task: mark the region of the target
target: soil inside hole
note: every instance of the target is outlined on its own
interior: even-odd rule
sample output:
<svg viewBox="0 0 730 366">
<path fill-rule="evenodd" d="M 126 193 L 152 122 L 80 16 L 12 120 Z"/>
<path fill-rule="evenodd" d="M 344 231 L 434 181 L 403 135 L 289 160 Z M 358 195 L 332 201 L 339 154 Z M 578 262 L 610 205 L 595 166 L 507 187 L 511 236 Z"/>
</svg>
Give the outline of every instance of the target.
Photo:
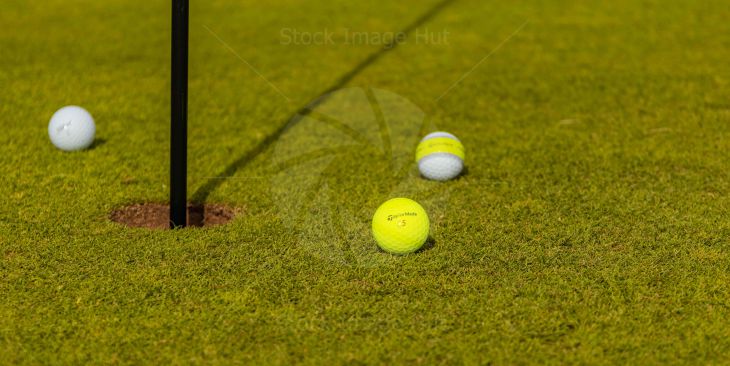
<svg viewBox="0 0 730 366">
<path fill-rule="evenodd" d="M 131 227 L 154 229 L 170 229 L 169 212 L 169 205 L 156 203 L 133 204 L 114 210 L 110 215 L 110 219 L 115 222 Z M 234 218 L 238 212 L 237 209 L 218 204 L 188 204 L 187 209 L 187 221 L 189 227 L 208 227 L 226 224 Z"/>
</svg>

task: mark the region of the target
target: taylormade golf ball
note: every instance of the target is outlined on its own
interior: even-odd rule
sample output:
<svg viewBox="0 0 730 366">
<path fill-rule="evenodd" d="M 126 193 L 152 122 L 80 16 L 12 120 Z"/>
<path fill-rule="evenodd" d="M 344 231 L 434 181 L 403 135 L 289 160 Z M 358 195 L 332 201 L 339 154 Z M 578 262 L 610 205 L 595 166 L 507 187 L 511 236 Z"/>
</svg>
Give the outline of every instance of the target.
<svg viewBox="0 0 730 366">
<path fill-rule="evenodd" d="M 432 180 L 443 181 L 455 178 L 462 172 L 464 165 L 465 152 L 462 144 L 458 138 L 451 134 L 446 132 L 434 132 L 424 137 L 419 144 L 416 151 L 416 161 L 418 165 L 420 173 L 426 178 Z"/>
<path fill-rule="evenodd" d="M 375 240 L 382 249 L 393 254 L 406 254 L 414 252 L 421 248 L 428 238 L 430 222 L 426 212 L 421 205 L 414 201 L 406 198 L 393 198 L 382 204 L 376 211 L 373 217 L 372 224 L 372 230 Z"/>
<path fill-rule="evenodd" d="M 93 143 L 95 134 L 95 125 L 94 120 L 90 113 L 81 107 L 75 106 L 66 106 L 55 112 L 50 121 L 48 128 L 48 132 L 52 143 L 58 148 L 65 151 L 72 151 L 81 150 L 87 148 Z"/>
</svg>

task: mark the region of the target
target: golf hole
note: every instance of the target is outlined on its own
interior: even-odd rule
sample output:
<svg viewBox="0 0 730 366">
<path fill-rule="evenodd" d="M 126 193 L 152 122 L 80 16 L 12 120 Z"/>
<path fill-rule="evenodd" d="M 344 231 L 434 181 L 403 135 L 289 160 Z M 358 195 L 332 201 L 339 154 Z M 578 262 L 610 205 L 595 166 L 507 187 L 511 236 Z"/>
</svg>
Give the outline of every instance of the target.
<svg viewBox="0 0 730 366">
<path fill-rule="evenodd" d="M 110 217 L 111 221 L 130 227 L 138 228 L 157 229 L 170 229 L 170 210 L 168 205 L 157 203 L 143 203 L 130 205 L 116 209 L 110 213 Z M 199 228 L 223 225 L 229 222 L 233 219 L 240 213 L 239 209 L 220 204 L 188 204 L 187 209 L 187 221 L 188 227 L 195 227 Z"/>
</svg>

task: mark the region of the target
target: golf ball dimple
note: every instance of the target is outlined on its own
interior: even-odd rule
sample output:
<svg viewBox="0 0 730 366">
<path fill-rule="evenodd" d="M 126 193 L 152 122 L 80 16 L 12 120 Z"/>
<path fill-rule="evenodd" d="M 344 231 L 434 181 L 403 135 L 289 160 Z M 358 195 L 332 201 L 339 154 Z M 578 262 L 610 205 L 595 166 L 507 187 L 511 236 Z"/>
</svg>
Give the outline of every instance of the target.
<svg viewBox="0 0 730 366">
<path fill-rule="evenodd" d="M 412 253 L 421 248 L 428 238 L 430 223 L 428 216 L 426 212 L 421 205 L 414 201 L 406 198 L 394 198 L 382 204 L 376 211 L 373 217 L 372 224 L 372 232 L 375 239 L 379 246 L 384 250 L 393 254 L 405 254 Z"/>
<path fill-rule="evenodd" d="M 416 151 L 416 160 L 420 173 L 426 178 L 431 180 L 444 181 L 452 179 L 458 176 L 463 171 L 465 154 L 463 145 L 457 137 L 447 132 L 434 132 L 424 137 L 419 144 Z"/>
<path fill-rule="evenodd" d="M 48 128 L 49 137 L 54 146 L 65 151 L 73 151 L 86 149 L 93 143 L 95 135 L 95 123 L 93 118 L 90 113 L 81 107 L 75 106 L 66 106 L 55 112 L 50 121 Z"/>
</svg>

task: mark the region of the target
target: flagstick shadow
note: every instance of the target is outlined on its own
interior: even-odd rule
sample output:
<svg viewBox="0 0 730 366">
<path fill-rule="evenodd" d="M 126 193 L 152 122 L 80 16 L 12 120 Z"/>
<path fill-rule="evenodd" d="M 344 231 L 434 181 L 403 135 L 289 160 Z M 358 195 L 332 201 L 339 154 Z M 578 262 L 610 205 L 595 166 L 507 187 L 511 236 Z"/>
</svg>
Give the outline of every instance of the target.
<svg viewBox="0 0 730 366">
<path fill-rule="evenodd" d="M 397 47 L 404 39 L 394 39 L 364 60 L 351 70 L 339 78 L 335 83 L 320 94 L 322 97 L 313 102 L 306 105 L 298 110 L 288 118 L 284 124 L 260 142 L 252 149 L 232 162 L 215 178 L 209 178 L 207 182 L 193 193 L 191 201 L 195 203 L 203 203 L 211 193 L 223 183 L 225 179 L 219 179 L 230 177 L 246 166 L 275 142 L 290 128 L 298 123 L 320 105 L 326 101 L 331 93 L 342 88 L 358 75 L 390 51 Z M 400 32 L 408 37 L 417 28 L 427 22 L 445 8 L 457 0 L 443 0 L 435 5 Z"/>
</svg>

